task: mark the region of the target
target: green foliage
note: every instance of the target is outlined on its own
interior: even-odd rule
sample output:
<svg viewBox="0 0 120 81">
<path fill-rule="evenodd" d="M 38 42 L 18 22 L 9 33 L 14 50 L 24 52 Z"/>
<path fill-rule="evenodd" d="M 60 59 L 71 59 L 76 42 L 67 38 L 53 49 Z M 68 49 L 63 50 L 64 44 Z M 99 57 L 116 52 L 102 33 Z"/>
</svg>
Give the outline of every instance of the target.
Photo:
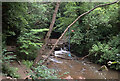
<svg viewBox="0 0 120 81">
<path fill-rule="evenodd" d="M 37 68 L 32 68 L 34 69 L 34 73 L 33 74 L 31 70 L 31 74 L 30 72 L 29 76 L 30 74 L 32 79 L 37 79 L 41 77 L 41 78 L 46 79 L 58 79 L 57 76 L 56 71 L 54 69 L 50 69 L 45 66 L 46 65 L 43 65 L 39 66 L 35 67 Z M 38 65 L 39 65 L 39 64 L 38 63 Z"/>
<path fill-rule="evenodd" d="M 31 29 L 30 32 L 25 33 L 19 37 L 18 38 L 18 44 L 20 44 L 19 51 L 21 54 L 26 54 L 27 55 L 27 59 L 34 59 L 36 57 L 37 51 L 42 45 L 43 43 L 44 42 L 39 39 L 42 39 L 45 33 L 44 31 L 48 31 L 48 29 Z"/>
<path fill-rule="evenodd" d="M 16 73 L 18 69 L 19 68 L 10 67 L 10 64 L 9 63 L 14 60 L 11 59 L 16 59 L 16 56 L 14 55 L 8 55 L 12 53 L 13 52 L 6 52 L 8 51 L 4 48 L 3 47 L 2 54 L 2 59 L 0 59 L 0 61 L 2 64 L 2 73 L 3 73 L 8 76 L 10 76 L 14 78 L 19 78 L 20 76 Z"/>
<path fill-rule="evenodd" d="M 11 65 L 7 65 L 3 64 L 2 69 L 2 73 L 3 73 L 8 76 L 10 76 L 14 78 L 20 78 L 20 74 L 19 76 L 16 72 L 18 71 L 18 68 L 12 67 L 9 66 Z"/>
<path fill-rule="evenodd" d="M 29 68 L 31 68 L 33 64 L 33 61 L 25 60 L 24 60 L 21 62 Z"/>
<path fill-rule="evenodd" d="M 118 15 L 119 17 L 118 12 L 118 7 L 117 8 L 115 7 L 114 8 L 110 7 L 106 8 L 102 7 L 104 8 L 99 8 L 99 10 L 96 10 L 87 15 L 83 17 L 81 22 L 83 22 L 78 24 L 80 25 L 75 27 L 75 28 L 73 27 L 75 31 L 72 37 L 71 38 L 71 42 L 77 44 L 77 48 L 76 46 L 77 49 L 73 51 L 77 51 L 78 53 L 82 54 L 86 51 L 90 51 L 89 50 L 93 44 L 94 44 L 99 41 L 103 42 L 108 40 L 111 36 L 116 34 L 120 31 L 116 30 L 114 30 L 118 28 L 119 27 L 115 27 L 115 22 L 114 25 L 111 23 L 109 23 L 114 21 L 110 19 L 114 17 L 114 20 L 118 21 L 117 20 Z M 88 4 L 88 8 L 85 8 L 85 12 L 86 11 L 89 9 L 93 8 L 95 4 L 89 3 Z M 81 51 L 79 52 L 78 52 L 78 48 Z M 117 6 L 119 5 L 117 4 L 114 5 L 115 6 Z M 83 3 L 83 5 L 86 4 L 88 3 Z M 109 5 L 112 7 L 113 5 Z M 116 14 L 116 16 L 113 15 Z M 104 11 L 104 15 L 103 13 Z M 112 14 L 109 14 L 110 13 Z"/>
<path fill-rule="evenodd" d="M 91 60 L 97 63 L 103 64 L 107 64 L 109 62 L 107 61 L 120 62 L 120 56 L 117 55 L 120 54 L 120 34 L 119 34 L 116 36 L 111 37 L 114 39 L 111 40 L 107 42 L 109 43 L 103 43 L 103 44 L 99 42 L 98 43 L 93 45 L 91 50 L 90 51 L 90 55 L 91 53 L 90 58 Z M 117 70 L 120 70 L 120 64 L 118 63 L 116 63 L 112 65 L 111 64 L 110 68 L 113 68 Z"/>
<path fill-rule="evenodd" d="M 41 41 L 41 37 L 42 39 L 46 31 L 48 31 L 49 24 L 52 17 L 53 5 L 52 7 L 51 2 L 49 5 L 45 4 L 37 3 L 16 3 L 9 3 L 5 2 L 7 3 L 3 3 L 3 27 L 4 25 L 3 32 L 3 37 L 5 41 L 5 42 L 9 42 L 7 41 L 13 39 L 17 39 L 13 41 L 16 42 L 18 46 L 18 56 L 23 57 L 21 58 L 28 57 L 25 59 L 34 59 L 36 55 L 37 50 L 39 50 L 43 43 L 43 41 Z"/>
<path fill-rule="evenodd" d="M 0 59 L 0 61 L 2 61 L 4 63 L 9 63 L 10 61 L 14 61 L 11 59 L 16 59 L 16 55 L 8 55 L 14 52 L 6 52 L 8 51 L 4 48 L 3 47 L 2 54 L 2 59 Z"/>
<path fill-rule="evenodd" d="M 36 34 L 40 32 L 48 31 L 50 29 L 45 28 L 43 29 L 33 29 L 31 30 L 33 34 Z"/>
</svg>

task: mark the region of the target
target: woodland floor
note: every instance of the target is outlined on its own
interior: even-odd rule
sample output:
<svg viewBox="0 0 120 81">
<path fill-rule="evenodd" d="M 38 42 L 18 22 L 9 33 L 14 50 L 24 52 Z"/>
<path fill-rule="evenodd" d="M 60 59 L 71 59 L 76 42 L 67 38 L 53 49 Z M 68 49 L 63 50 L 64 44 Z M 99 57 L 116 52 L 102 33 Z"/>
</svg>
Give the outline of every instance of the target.
<svg viewBox="0 0 120 81">
<path fill-rule="evenodd" d="M 17 72 L 16 73 L 21 76 L 20 77 L 19 79 L 24 79 L 29 75 L 27 75 L 29 70 L 31 69 L 29 69 L 19 61 L 20 62 L 14 61 L 10 63 L 10 67 L 13 67 L 18 68 Z M 6 76 L 0 76 L 0 78 L 5 79 L 10 79 L 12 77 Z"/>
</svg>

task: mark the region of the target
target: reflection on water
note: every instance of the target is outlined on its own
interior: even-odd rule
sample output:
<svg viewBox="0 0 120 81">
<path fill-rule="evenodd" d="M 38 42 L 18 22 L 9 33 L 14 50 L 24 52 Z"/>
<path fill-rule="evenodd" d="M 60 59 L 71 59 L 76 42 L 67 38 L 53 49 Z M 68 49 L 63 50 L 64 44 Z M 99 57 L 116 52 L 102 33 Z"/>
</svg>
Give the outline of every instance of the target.
<svg viewBox="0 0 120 81">
<path fill-rule="evenodd" d="M 110 69 L 107 71 L 98 71 L 98 69 L 102 66 L 95 64 L 91 63 L 87 63 L 90 61 L 86 60 L 82 61 L 78 60 L 80 61 L 76 60 L 69 60 L 57 58 L 56 59 L 60 62 L 62 63 L 51 62 L 48 66 L 50 68 L 56 69 L 58 73 L 59 74 L 61 75 L 65 73 L 65 72 L 69 72 L 70 73 L 66 74 L 60 78 L 63 78 L 69 75 L 74 79 L 80 79 L 80 77 L 84 77 L 86 79 L 118 79 L 118 73 L 120 73 L 120 72 L 115 71 Z"/>
</svg>

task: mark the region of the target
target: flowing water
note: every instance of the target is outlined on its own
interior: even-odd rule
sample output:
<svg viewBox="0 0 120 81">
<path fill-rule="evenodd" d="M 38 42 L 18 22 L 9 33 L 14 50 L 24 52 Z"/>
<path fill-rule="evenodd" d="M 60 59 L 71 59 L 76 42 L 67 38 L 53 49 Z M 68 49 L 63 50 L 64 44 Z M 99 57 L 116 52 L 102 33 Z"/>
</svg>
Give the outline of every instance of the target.
<svg viewBox="0 0 120 81">
<path fill-rule="evenodd" d="M 77 79 L 118 79 L 118 74 L 120 74 L 120 72 L 114 70 L 108 69 L 108 71 L 104 70 L 102 71 L 98 71 L 98 68 L 99 70 L 101 66 L 97 64 L 91 63 L 87 60 L 85 59 L 84 61 L 80 60 L 68 60 L 59 58 L 55 58 L 55 60 L 53 57 L 54 61 L 49 64 L 48 67 L 54 69 L 58 71 L 56 72 L 60 75 L 64 75 L 59 78 L 64 78 L 68 76 L 68 75 L 72 77 L 70 78 Z M 65 74 L 63 73 L 68 72 L 68 74 Z"/>
</svg>

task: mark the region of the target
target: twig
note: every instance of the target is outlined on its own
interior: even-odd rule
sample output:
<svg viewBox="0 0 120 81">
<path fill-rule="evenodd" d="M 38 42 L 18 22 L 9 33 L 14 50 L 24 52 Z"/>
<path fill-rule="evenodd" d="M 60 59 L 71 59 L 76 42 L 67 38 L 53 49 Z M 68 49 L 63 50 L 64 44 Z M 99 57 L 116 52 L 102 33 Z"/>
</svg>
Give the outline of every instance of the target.
<svg viewBox="0 0 120 81">
<path fill-rule="evenodd" d="M 85 56 L 80 59 L 83 60 L 91 54 L 89 54 Z"/>
</svg>

